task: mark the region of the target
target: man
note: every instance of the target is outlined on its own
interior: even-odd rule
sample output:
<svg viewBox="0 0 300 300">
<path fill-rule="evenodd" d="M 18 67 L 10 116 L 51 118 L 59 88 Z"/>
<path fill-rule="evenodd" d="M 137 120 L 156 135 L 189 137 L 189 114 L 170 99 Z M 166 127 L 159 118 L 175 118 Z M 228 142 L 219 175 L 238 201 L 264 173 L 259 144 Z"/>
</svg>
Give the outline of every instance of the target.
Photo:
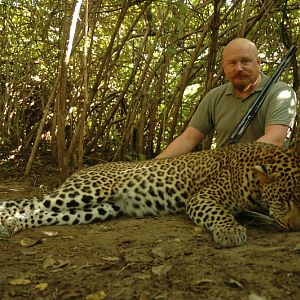
<svg viewBox="0 0 300 300">
<path fill-rule="evenodd" d="M 216 142 L 218 147 L 224 146 L 232 131 L 236 126 L 244 114 L 255 100 L 270 77 L 260 73 L 260 60 L 256 46 L 250 40 L 242 38 L 237 38 L 229 43 L 224 49 L 222 59 L 222 64 L 225 76 L 229 82 L 226 84 L 211 90 L 203 99 L 185 131 L 170 144 L 157 158 L 169 157 L 191 152 L 214 128 L 216 131 Z M 296 113 L 296 98 L 294 90 L 283 82 L 277 82 L 271 88 L 261 108 L 245 132 L 240 141 L 245 143 L 256 141 L 269 143 L 282 146 L 291 127 Z"/>
</svg>

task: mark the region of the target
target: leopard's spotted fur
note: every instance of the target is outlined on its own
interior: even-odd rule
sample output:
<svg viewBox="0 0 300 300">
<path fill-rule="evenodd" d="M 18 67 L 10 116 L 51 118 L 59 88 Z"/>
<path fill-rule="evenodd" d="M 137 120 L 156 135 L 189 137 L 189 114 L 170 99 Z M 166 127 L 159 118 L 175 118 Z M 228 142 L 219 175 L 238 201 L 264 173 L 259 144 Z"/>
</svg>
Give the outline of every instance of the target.
<svg viewBox="0 0 300 300">
<path fill-rule="evenodd" d="M 235 220 L 234 215 L 246 209 L 253 210 L 258 209 L 264 211 L 274 218 L 281 228 L 289 230 L 300 230 L 300 156 L 292 150 L 260 143 L 234 145 L 224 148 L 187 154 L 172 158 L 158 159 L 148 161 L 129 163 L 125 162 L 100 164 L 80 171 L 71 176 L 66 182 L 51 193 L 40 197 L 18 201 L 7 201 L 0 204 L 0 236 L 9 236 L 26 228 L 35 227 L 44 225 L 81 224 L 103 221 L 117 216 L 122 213 L 129 216 L 142 217 L 148 215 L 159 215 L 186 211 L 190 218 L 198 225 L 203 226 L 212 232 L 214 240 L 224 246 L 235 246 L 244 244 L 246 240 L 246 229 Z"/>
</svg>

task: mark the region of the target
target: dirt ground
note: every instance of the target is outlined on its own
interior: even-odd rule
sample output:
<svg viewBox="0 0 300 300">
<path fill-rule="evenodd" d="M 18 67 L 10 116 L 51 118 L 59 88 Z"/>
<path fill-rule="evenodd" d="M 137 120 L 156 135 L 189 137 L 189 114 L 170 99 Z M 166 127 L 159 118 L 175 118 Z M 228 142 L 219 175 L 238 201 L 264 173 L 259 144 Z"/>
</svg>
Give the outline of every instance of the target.
<svg viewBox="0 0 300 300">
<path fill-rule="evenodd" d="M 186 299 L 243 299 L 252 300 L 275 299 L 300 299 L 300 232 L 285 233 L 259 227 L 248 226 L 248 243 L 244 246 L 228 249 L 221 248 L 216 245 L 207 231 L 194 226 L 185 214 L 155 218 L 133 219 L 124 217 L 100 224 L 86 225 L 42 227 L 21 232 L 10 238 L 0 240 L 0 299 L 86 299 L 90 300 L 111 299 L 136 299 L 140 300 L 157 299 L 181 300 Z M 7 166 L 0 162 L 0 200 L 33 196 L 52 189 L 57 183 L 56 171 L 41 165 L 30 177 L 24 177 L 20 166 L 13 164 Z"/>
</svg>

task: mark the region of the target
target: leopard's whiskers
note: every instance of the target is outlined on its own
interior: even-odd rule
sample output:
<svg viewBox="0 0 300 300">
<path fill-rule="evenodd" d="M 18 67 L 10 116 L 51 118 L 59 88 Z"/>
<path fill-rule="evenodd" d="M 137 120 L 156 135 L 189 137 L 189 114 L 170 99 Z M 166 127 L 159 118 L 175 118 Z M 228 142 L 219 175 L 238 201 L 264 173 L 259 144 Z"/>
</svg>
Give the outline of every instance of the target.
<svg viewBox="0 0 300 300">
<path fill-rule="evenodd" d="M 278 228 L 278 225 L 275 219 L 268 215 L 262 212 L 254 211 L 246 209 L 244 209 L 241 214 L 243 216 L 248 217 L 255 222 L 255 225 L 266 225 L 271 228 Z"/>
</svg>

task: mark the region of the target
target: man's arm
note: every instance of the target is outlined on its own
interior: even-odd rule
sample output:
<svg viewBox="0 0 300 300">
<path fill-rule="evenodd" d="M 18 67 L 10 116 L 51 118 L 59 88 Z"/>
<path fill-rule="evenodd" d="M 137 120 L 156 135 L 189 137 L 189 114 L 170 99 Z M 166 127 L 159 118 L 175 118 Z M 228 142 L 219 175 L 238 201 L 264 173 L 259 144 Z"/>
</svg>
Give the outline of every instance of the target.
<svg viewBox="0 0 300 300">
<path fill-rule="evenodd" d="M 177 156 L 181 154 L 189 153 L 190 152 L 204 139 L 205 135 L 194 127 L 187 127 L 185 131 L 168 145 L 168 146 L 162 153 L 155 157 L 157 158 L 161 158 Z"/>
<path fill-rule="evenodd" d="M 289 128 L 288 126 L 282 125 L 270 125 L 265 128 L 265 134 L 258 139 L 257 142 L 262 142 L 277 145 L 277 146 L 281 146 L 283 145 L 287 135 Z"/>
</svg>

